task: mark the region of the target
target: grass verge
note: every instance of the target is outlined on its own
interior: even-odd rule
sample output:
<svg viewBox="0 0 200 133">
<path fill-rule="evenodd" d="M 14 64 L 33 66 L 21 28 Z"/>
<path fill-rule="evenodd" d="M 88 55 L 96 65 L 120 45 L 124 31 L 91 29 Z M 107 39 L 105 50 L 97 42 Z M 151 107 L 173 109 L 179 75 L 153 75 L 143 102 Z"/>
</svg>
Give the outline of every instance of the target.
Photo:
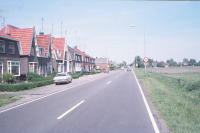
<svg viewBox="0 0 200 133">
<path fill-rule="evenodd" d="M 0 94 L 0 107 L 2 107 L 8 104 L 13 103 L 21 99 L 23 97 L 16 97 L 15 95 L 9 94 Z"/>
<path fill-rule="evenodd" d="M 182 90 L 179 85 L 171 81 L 172 80 L 163 79 L 153 74 L 149 73 L 148 72 L 146 77 L 144 77 L 144 71 L 134 69 L 135 72 L 139 81 L 143 87 L 146 93 L 150 94 L 150 99 L 159 113 L 159 116 L 165 120 L 170 130 L 174 133 L 199 133 L 200 129 L 200 98 L 196 96 L 186 92 Z"/>
</svg>

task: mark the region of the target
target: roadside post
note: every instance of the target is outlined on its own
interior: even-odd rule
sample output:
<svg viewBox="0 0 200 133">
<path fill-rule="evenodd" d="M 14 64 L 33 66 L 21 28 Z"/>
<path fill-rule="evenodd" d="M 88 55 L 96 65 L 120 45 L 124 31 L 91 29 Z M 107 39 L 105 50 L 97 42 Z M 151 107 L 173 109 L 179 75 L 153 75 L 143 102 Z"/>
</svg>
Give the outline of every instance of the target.
<svg viewBox="0 0 200 133">
<path fill-rule="evenodd" d="M 146 56 L 143 60 L 145 63 L 144 62 L 145 68 L 145 78 L 146 76 L 146 65 L 149 60 Z"/>
</svg>

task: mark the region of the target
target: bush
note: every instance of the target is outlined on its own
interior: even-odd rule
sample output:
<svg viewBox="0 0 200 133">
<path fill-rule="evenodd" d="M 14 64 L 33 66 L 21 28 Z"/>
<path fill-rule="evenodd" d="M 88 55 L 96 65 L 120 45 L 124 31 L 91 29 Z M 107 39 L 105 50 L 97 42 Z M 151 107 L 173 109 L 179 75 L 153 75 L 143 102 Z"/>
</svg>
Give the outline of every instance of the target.
<svg viewBox="0 0 200 133">
<path fill-rule="evenodd" d="M 33 79 L 33 75 L 28 75 L 27 77 L 28 81 L 31 81 Z"/>
<path fill-rule="evenodd" d="M 30 75 L 34 76 L 32 77 L 35 78 L 46 78 L 38 74 L 32 72 L 28 72 L 27 75 L 27 77 Z"/>
<path fill-rule="evenodd" d="M 186 84 L 185 84 L 184 88 L 186 92 L 189 92 L 195 90 L 200 90 L 200 81 L 195 82 Z"/>
<path fill-rule="evenodd" d="M 72 77 L 72 79 L 76 79 L 79 78 L 79 75 L 71 75 Z"/>
<path fill-rule="evenodd" d="M 52 80 L 47 80 L 45 81 L 40 81 L 32 83 L 24 83 L 13 85 L 0 85 L 0 91 L 16 91 L 27 90 L 37 87 L 45 86 L 46 85 L 52 84 L 55 82 Z"/>
<path fill-rule="evenodd" d="M 16 80 L 14 74 L 6 72 L 3 74 L 3 81 L 9 83 L 7 84 L 14 83 Z"/>
<path fill-rule="evenodd" d="M 58 73 L 60 72 L 54 71 L 52 73 L 52 77 L 55 77 L 57 74 Z"/>
</svg>

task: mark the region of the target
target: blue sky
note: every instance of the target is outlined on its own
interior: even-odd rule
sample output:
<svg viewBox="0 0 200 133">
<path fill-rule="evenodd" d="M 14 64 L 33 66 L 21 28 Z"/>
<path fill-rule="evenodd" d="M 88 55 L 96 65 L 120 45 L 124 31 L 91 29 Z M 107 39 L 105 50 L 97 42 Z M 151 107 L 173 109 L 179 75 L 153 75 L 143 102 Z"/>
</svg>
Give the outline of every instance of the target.
<svg viewBox="0 0 200 133">
<path fill-rule="evenodd" d="M 0 0 L 0 10 L 4 11 L 0 13 L 5 19 L 5 25 L 8 24 L 21 28 L 31 28 L 35 26 L 37 34 L 42 30 L 42 18 L 44 18 L 43 25 L 43 30 L 45 34 L 52 34 L 52 23 L 53 25 L 53 37 L 61 37 L 61 21 L 62 23 L 62 37 L 66 36 L 68 45 L 72 47 L 78 45 L 78 48 L 84 51 L 88 54 L 94 57 L 107 57 L 112 60 L 119 62 L 124 60 L 129 63 L 133 62 L 135 56 L 139 55 L 144 59 L 144 29 L 141 27 L 130 27 L 130 25 L 139 25 L 145 27 L 145 31 L 146 57 L 159 61 L 165 61 L 171 58 L 180 63 L 184 58 L 200 60 L 200 1 L 193 2 L 189 1 L 111 1 L 102 1 L 98 0 L 94 1 L 89 0 L 85 1 L 69 0 L 42 0 Z M 76 32 L 77 34 L 77 40 L 76 37 Z"/>
</svg>

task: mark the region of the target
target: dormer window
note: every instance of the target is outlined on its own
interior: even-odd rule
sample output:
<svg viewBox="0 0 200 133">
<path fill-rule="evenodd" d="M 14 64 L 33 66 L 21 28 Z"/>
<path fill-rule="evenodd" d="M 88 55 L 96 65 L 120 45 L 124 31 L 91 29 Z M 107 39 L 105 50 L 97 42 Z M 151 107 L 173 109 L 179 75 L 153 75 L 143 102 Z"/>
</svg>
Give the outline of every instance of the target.
<svg viewBox="0 0 200 133">
<path fill-rule="evenodd" d="M 32 47 L 31 50 L 31 56 L 34 56 L 34 47 Z"/>
<path fill-rule="evenodd" d="M 0 53 L 5 53 L 5 41 L 1 40 L 0 41 Z"/>
<path fill-rule="evenodd" d="M 45 48 L 39 47 L 39 54 L 41 55 L 45 55 Z"/>
<path fill-rule="evenodd" d="M 61 58 L 61 50 L 57 50 L 58 59 L 59 58 Z"/>
<path fill-rule="evenodd" d="M 14 50 L 14 43 L 13 42 L 9 42 L 9 54 L 14 54 L 15 53 Z"/>
</svg>

